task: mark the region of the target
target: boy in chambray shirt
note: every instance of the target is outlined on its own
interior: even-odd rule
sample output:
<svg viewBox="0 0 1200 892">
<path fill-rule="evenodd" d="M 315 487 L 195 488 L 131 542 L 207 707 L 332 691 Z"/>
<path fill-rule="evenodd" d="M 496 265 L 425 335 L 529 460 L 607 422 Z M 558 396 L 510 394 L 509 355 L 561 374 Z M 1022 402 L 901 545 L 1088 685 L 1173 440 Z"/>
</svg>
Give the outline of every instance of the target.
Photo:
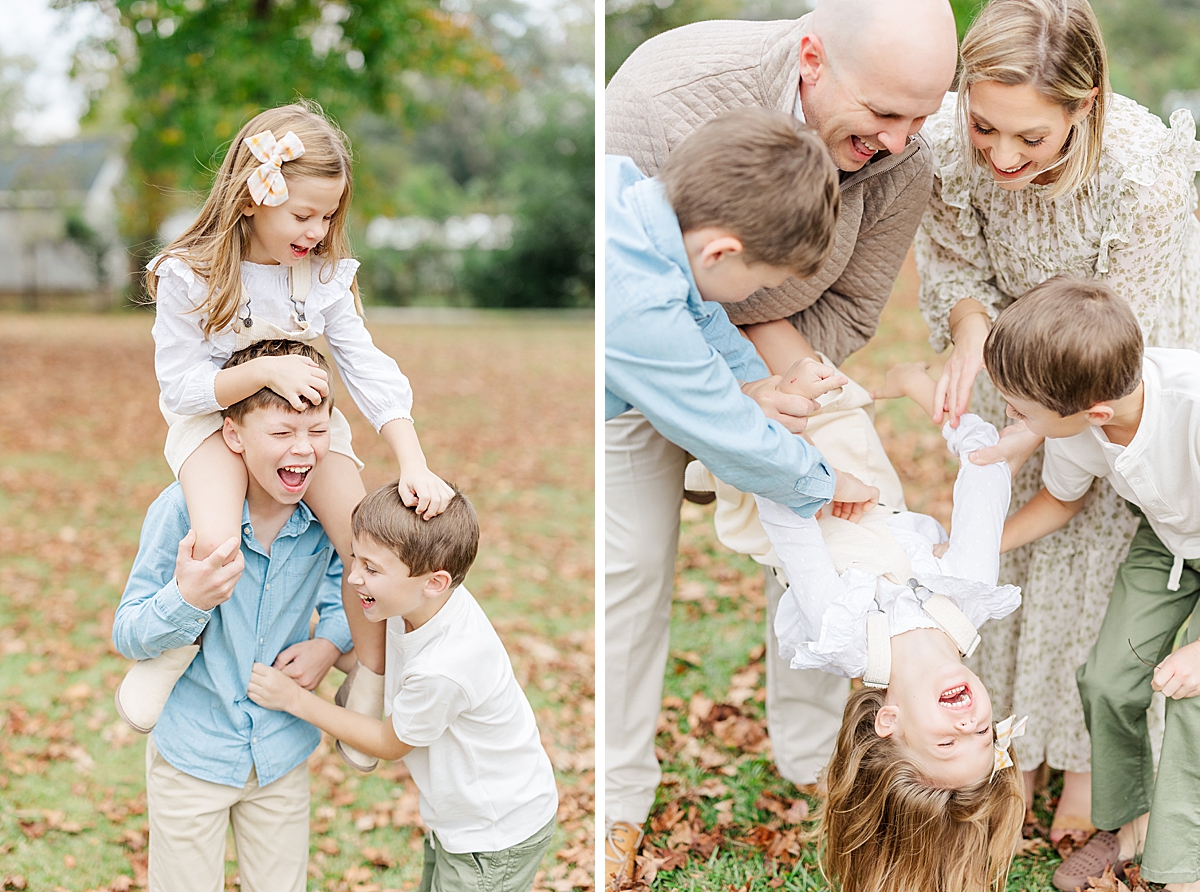
<svg viewBox="0 0 1200 892">
<path fill-rule="evenodd" d="M 246 697 L 253 663 L 273 663 L 312 690 L 352 641 L 341 598 L 341 565 L 327 536 L 302 500 L 312 471 L 328 451 L 332 395 L 299 413 L 273 391 L 265 389 L 225 410 L 223 438 L 245 460 L 249 481 L 240 542 L 233 537 L 202 562 L 192 558 L 194 538 L 180 484 L 170 485 L 148 509 L 133 569 L 114 619 L 113 640 L 121 654 L 139 660 L 191 645 L 203 633 L 198 655 L 177 682 L 147 744 L 146 777 L 149 818 L 149 890 L 209 892 L 224 885 L 226 829 L 232 823 L 237 849 L 241 887 L 248 892 L 304 892 L 308 859 L 309 787 L 307 760 L 320 741 L 320 731 L 302 720 L 257 706 Z M 329 369 L 322 356 L 306 344 L 267 340 L 234 354 L 226 368 L 260 356 L 300 354 Z M 315 607 L 320 617 L 311 639 L 308 626 Z"/>
</svg>

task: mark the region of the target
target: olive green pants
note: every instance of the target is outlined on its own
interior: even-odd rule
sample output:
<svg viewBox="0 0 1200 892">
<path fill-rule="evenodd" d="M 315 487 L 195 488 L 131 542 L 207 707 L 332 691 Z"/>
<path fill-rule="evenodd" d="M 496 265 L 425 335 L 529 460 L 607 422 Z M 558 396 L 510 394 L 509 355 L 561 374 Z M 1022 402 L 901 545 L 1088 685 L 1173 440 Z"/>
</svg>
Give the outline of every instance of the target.
<svg viewBox="0 0 1200 892">
<path fill-rule="evenodd" d="M 494 852 L 456 853 L 446 852 L 437 842 L 432 832 L 425 835 L 423 875 L 417 892 L 528 892 L 532 889 L 537 871 L 552 839 L 556 823 L 553 817 L 546 825 L 527 839 L 508 848 Z"/>
<path fill-rule="evenodd" d="M 1119 568 L 1101 630 L 1086 664 L 1077 670 L 1077 679 L 1091 741 L 1092 765 L 1092 821 L 1099 829 L 1114 830 L 1149 811 L 1151 815 L 1142 865 L 1142 876 L 1154 882 L 1189 882 L 1200 880 L 1200 697 L 1167 701 L 1165 732 L 1156 785 L 1146 713 L 1151 701 L 1154 665 L 1146 665 L 1133 652 L 1155 665 L 1170 654 L 1179 628 L 1192 614 L 1185 642 L 1200 638 L 1200 611 L 1193 612 L 1200 597 L 1200 559 L 1185 561 L 1178 592 L 1167 588 L 1174 559 L 1137 508 L 1130 506 L 1142 519 L 1124 563 Z"/>
</svg>

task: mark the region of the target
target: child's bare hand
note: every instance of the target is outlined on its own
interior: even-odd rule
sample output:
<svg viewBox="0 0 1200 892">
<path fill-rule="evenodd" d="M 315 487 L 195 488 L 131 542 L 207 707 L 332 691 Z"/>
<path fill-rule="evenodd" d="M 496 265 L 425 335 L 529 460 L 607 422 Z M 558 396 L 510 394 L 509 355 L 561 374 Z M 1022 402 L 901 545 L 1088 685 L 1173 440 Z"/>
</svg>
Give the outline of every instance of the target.
<svg viewBox="0 0 1200 892">
<path fill-rule="evenodd" d="M 1200 694 L 1200 640 L 1182 647 L 1164 659 L 1154 670 L 1151 687 L 1156 691 L 1161 691 L 1167 698 L 1180 699 L 1194 697 Z"/>
<path fill-rule="evenodd" d="M 282 651 L 275 660 L 273 667 L 281 671 L 306 690 L 313 691 L 341 655 L 336 646 L 328 639 L 317 637 L 294 644 Z"/>
<path fill-rule="evenodd" d="M 185 601 L 200 610 L 211 610 L 230 598 L 244 568 L 244 558 L 240 550 L 240 539 L 235 535 L 218 546 L 206 559 L 197 560 L 192 556 L 197 534 L 190 529 L 178 546 L 175 580 L 181 595 Z"/>
<path fill-rule="evenodd" d="M 836 471 L 835 491 L 830 506 L 832 516 L 857 523 L 862 519 L 863 515 L 877 505 L 880 493 L 878 487 L 870 486 L 847 472 Z"/>
<path fill-rule="evenodd" d="M 328 375 L 311 359 L 297 355 L 262 357 L 252 361 L 263 364 L 266 386 L 285 399 L 299 412 L 307 408 L 301 398 L 307 399 L 311 405 L 318 405 L 329 393 Z"/>
<path fill-rule="evenodd" d="M 927 379 L 928 363 L 920 362 L 911 362 L 896 365 L 889 369 L 886 374 L 883 385 L 871 392 L 871 397 L 876 400 L 900 398 L 910 396 L 913 390 L 909 383 L 917 376 Z"/>
<path fill-rule="evenodd" d="M 1044 437 L 1029 431 L 1024 421 L 1019 421 L 1000 430 L 1000 442 L 995 446 L 975 450 L 968 457 L 971 462 L 978 465 L 983 465 L 1007 461 L 1014 476 L 1023 464 L 1044 441 Z"/>
<path fill-rule="evenodd" d="M 741 388 L 742 392 L 755 401 L 766 417 L 777 421 L 793 434 L 800 434 L 806 429 L 808 417 L 820 408 L 816 402 L 802 395 L 785 393 L 780 388 L 782 379 L 779 375 L 744 383 Z"/>
<path fill-rule="evenodd" d="M 809 357 L 805 357 L 796 362 L 785 372 L 779 385 L 779 390 L 784 393 L 801 395 L 813 400 L 826 393 L 846 385 L 849 380 L 835 369 Z"/>
<path fill-rule="evenodd" d="M 439 477 L 425 467 L 410 468 L 406 472 L 403 468 L 398 483 L 398 489 L 401 500 L 407 507 L 414 507 L 419 515 L 427 520 L 443 512 L 449 504 L 454 495 L 454 490 Z"/>
<path fill-rule="evenodd" d="M 251 700 L 263 708 L 287 712 L 291 712 L 303 690 L 298 684 L 279 670 L 257 662 L 253 666 L 248 688 L 248 695 Z"/>
</svg>

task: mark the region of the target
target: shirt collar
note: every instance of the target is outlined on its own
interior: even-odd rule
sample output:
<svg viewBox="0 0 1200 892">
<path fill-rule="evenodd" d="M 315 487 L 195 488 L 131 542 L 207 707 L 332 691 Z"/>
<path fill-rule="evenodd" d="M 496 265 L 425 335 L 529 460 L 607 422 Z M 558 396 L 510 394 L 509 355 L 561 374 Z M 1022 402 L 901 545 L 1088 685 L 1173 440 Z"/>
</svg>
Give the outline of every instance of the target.
<svg viewBox="0 0 1200 892">
<path fill-rule="evenodd" d="M 307 531 L 309 527 L 315 520 L 315 516 L 305 503 L 301 500 L 296 506 L 289 518 L 277 534 L 276 539 L 284 537 L 298 537 Z M 253 530 L 250 518 L 248 501 L 244 501 L 243 505 L 242 526 L 243 538 L 248 542 L 253 541 Z"/>
<path fill-rule="evenodd" d="M 631 185 L 631 200 L 637 209 L 647 236 L 657 250 L 675 264 L 682 271 L 689 285 L 691 295 L 697 303 L 702 300 L 692 273 L 678 220 L 666 196 L 664 187 L 657 178 L 646 178 Z"/>
</svg>

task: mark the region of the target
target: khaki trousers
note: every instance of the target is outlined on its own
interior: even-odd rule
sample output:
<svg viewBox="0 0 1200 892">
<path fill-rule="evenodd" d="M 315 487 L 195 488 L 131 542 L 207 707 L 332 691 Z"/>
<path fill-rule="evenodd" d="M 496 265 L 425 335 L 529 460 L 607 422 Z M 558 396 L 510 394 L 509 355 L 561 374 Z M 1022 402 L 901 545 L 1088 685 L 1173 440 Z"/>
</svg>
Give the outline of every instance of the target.
<svg viewBox="0 0 1200 892">
<path fill-rule="evenodd" d="M 661 772 L 653 749 L 669 646 L 670 616 L 686 453 L 657 433 L 641 413 L 632 410 L 606 422 L 605 589 L 605 821 L 624 821 L 641 826 L 650 814 Z M 768 650 L 777 664 L 768 663 L 768 703 L 773 745 L 781 773 L 795 783 L 811 783 L 828 759 L 840 722 L 848 681 L 818 672 L 792 670 L 778 658 L 773 633 L 769 633 Z M 773 622 L 774 609 L 771 605 L 767 625 Z"/>
<path fill-rule="evenodd" d="M 309 776 L 306 762 L 265 787 L 259 787 L 255 770 L 241 789 L 197 779 L 171 766 L 157 751 L 152 736 L 146 740 L 146 782 L 149 819 L 148 892 L 223 892 L 225 885 L 226 828 L 232 824 L 238 859 L 240 887 L 244 892 L 305 892 L 308 857 L 309 810 Z"/>
<path fill-rule="evenodd" d="M 766 640 L 766 701 L 768 728 L 777 768 L 781 776 L 798 786 L 813 784 L 831 757 L 841 725 L 845 702 L 849 692 L 849 679 L 814 669 L 794 669 L 780 655 L 774 628 L 774 620 L 784 589 L 771 568 L 764 568 L 767 605 Z"/>
</svg>

